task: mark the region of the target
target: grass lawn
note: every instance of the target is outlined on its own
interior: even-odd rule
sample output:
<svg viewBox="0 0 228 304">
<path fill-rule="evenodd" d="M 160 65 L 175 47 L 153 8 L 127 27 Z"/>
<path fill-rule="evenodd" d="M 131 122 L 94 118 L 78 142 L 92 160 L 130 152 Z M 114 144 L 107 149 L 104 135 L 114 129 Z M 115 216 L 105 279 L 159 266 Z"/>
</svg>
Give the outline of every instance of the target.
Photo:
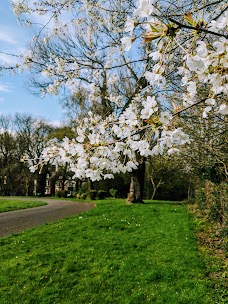
<svg viewBox="0 0 228 304">
<path fill-rule="evenodd" d="M 0 272 L 0 304 L 25 304 L 29 303 L 46 304 L 62 303 L 87 304 L 106 304 L 110 303 L 123 304 L 163 303 L 172 304 L 180 303 L 187 304 L 226 303 L 218 300 L 219 294 L 212 290 L 209 280 L 207 276 L 202 258 L 198 252 L 192 219 L 187 210 L 186 206 L 181 204 L 156 202 L 139 205 L 126 205 L 120 200 L 97 201 L 97 207 L 89 212 L 35 228 L 30 229 L 17 235 L 1 239 Z"/>
<path fill-rule="evenodd" d="M 11 211 L 15 210 L 31 208 L 41 206 L 48 204 L 47 203 L 40 201 L 33 201 L 32 198 L 30 202 L 29 200 L 27 201 L 17 200 L 4 198 L 0 198 L 0 213 L 3 212 Z"/>
</svg>

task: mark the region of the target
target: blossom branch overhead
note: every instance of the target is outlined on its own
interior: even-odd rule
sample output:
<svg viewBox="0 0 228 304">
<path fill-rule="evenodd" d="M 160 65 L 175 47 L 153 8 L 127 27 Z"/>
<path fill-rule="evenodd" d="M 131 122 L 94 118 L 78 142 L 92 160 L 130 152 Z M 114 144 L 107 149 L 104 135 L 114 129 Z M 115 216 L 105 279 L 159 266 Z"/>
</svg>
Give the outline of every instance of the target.
<svg viewBox="0 0 228 304">
<path fill-rule="evenodd" d="M 228 92 L 228 14 L 226 1 L 215 1 L 197 7 L 194 0 L 188 2 L 187 13 L 180 1 L 166 6 L 165 1 L 149 0 L 127 1 L 116 0 L 111 2 L 107 0 L 87 1 L 64 0 L 33 1 L 12 0 L 14 12 L 18 15 L 29 13 L 53 17 L 55 21 L 52 29 L 45 31 L 45 27 L 38 33 L 30 55 L 24 58 L 24 66 L 37 71 L 40 75 L 51 82 L 42 88 L 45 94 L 59 94 L 61 88 L 66 88 L 74 94 L 82 83 L 88 92 L 90 103 L 96 102 L 103 105 L 108 103 L 114 105 L 115 111 L 106 111 L 107 115 L 99 115 L 89 112 L 84 121 L 78 120 L 74 140 L 65 138 L 63 142 L 52 141 L 49 148 L 45 149 L 40 159 L 41 163 L 61 163 L 67 162 L 76 177 L 97 180 L 104 178 L 112 178 L 115 173 L 136 170 L 139 163 L 139 158 L 165 153 L 178 153 L 183 146 L 190 143 L 191 139 L 178 124 L 181 120 L 181 114 L 190 112 L 194 107 L 200 107 L 202 118 L 206 120 L 212 115 L 224 116 L 228 114 L 227 96 Z M 37 46 L 45 55 L 40 63 L 36 56 Z M 120 84 L 126 80 L 124 95 Z M 132 86 L 128 88 L 126 79 L 131 79 Z M 77 38 L 71 38 L 73 27 Z M 176 14 L 178 5 L 181 12 Z"/>
</svg>

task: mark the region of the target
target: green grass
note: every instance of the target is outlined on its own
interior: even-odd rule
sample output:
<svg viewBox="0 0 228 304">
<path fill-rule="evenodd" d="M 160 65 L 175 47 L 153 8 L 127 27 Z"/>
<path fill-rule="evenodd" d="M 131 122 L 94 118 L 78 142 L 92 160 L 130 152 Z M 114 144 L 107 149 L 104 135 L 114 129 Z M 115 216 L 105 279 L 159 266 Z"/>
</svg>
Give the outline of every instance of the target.
<svg viewBox="0 0 228 304">
<path fill-rule="evenodd" d="M 0 214 L 1 212 L 5 212 L 22 209 L 32 208 L 40 206 L 46 205 L 47 203 L 39 201 L 25 201 L 13 199 L 7 199 L 1 198 L 0 201 Z"/>
<path fill-rule="evenodd" d="M 17 235 L 1 239 L 0 271 L 0 304 L 26 304 L 30 303 L 45 304 L 63 303 L 86 304 L 107 304 L 111 303 L 122 304 L 164 303 L 171 304 L 181 303 L 197 304 L 218 303 L 216 292 L 212 290 L 211 285 L 206 275 L 203 261 L 198 251 L 193 227 L 193 223 L 185 205 L 170 203 L 149 203 L 141 205 L 126 205 L 120 200 L 106 200 L 102 202 L 96 201 L 97 207 L 83 214 L 28 230 Z"/>
</svg>

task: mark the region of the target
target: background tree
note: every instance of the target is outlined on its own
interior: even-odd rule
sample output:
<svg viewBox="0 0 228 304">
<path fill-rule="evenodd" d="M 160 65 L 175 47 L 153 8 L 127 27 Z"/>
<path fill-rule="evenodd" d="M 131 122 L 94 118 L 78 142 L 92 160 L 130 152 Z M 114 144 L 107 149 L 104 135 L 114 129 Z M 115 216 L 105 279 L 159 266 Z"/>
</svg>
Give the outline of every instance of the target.
<svg viewBox="0 0 228 304">
<path fill-rule="evenodd" d="M 16 134 L 16 138 L 18 149 L 22 160 L 24 156 L 27 160 L 28 157 L 33 165 L 36 165 L 41 154 L 43 150 L 46 146 L 47 141 L 47 137 L 53 129 L 51 126 L 44 121 L 34 118 L 30 115 L 24 114 L 16 114 L 14 121 Z M 44 196 L 46 183 L 47 168 L 44 167 L 41 174 L 38 172 L 36 172 L 32 179 L 36 179 L 36 192 Z"/>
<path fill-rule="evenodd" d="M 182 157 L 180 155 L 162 156 L 151 157 L 153 158 L 148 158 L 146 164 L 145 187 L 145 195 L 147 199 L 172 200 L 176 200 L 180 201 L 188 198 L 192 191 L 191 172 L 190 174 L 189 169 L 184 162 Z"/>
<path fill-rule="evenodd" d="M 15 139 L 12 134 L 12 121 L 10 116 L 5 116 L 1 115 L 0 118 L 0 164 L 1 186 L 1 194 L 3 195 L 7 195 L 12 192 L 14 188 L 14 184 L 13 175 L 15 171 L 15 162 L 16 158 L 15 147 Z"/>
<path fill-rule="evenodd" d="M 45 122 L 41 120 L 33 118 L 31 115 L 23 114 L 16 114 L 15 117 L 6 116 L 2 115 L 0 118 L 0 158 L 1 194 L 6 195 L 30 195 L 34 194 L 34 180 L 36 180 L 36 192 L 44 194 L 45 190 L 46 173 L 44 172 L 42 176 L 37 171 L 34 175 L 30 171 L 27 164 L 24 160 L 28 157 L 33 164 L 36 164 L 43 150 L 46 147 L 47 135 L 54 129 Z"/>
</svg>

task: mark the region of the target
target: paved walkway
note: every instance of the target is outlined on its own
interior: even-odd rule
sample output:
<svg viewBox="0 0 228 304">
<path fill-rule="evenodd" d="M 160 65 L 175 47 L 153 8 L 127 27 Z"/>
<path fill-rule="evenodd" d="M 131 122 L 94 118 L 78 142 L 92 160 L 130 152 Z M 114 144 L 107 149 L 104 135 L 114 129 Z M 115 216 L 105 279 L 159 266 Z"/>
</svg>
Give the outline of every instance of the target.
<svg viewBox="0 0 228 304">
<path fill-rule="evenodd" d="M 48 203 L 47 205 L 28 209 L 11 211 L 9 212 L 0 213 L 0 237 L 4 237 L 9 235 L 15 233 L 22 231 L 28 228 L 51 222 L 80 213 L 87 211 L 93 208 L 95 204 L 89 203 L 79 203 L 61 200 L 43 199 L 36 199 L 39 201 L 43 201 Z M 28 198 L 21 198 L 21 199 L 19 200 L 24 200 Z M 27 200 L 34 200 L 34 198 L 30 199 Z"/>
</svg>

